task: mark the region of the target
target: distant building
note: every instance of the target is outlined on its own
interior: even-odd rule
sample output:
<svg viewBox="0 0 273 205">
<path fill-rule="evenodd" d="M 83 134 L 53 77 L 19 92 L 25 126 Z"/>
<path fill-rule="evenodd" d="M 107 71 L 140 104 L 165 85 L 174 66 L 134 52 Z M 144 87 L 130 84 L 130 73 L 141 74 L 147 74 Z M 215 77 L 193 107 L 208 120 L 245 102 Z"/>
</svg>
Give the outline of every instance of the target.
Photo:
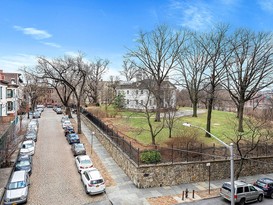
<svg viewBox="0 0 273 205">
<path fill-rule="evenodd" d="M 21 103 L 23 100 L 22 80 L 20 78 L 21 73 L 4 73 L 3 70 L 0 70 L 0 116 L 3 117 L 9 116 L 11 117 L 16 116 L 18 111 L 20 108 Z"/>
<path fill-rule="evenodd" d="M 116 89 L 117 95 L 122 95 L 124 99 L 124 108 L 129 109 L 139 110 L 143 110 L 147 107 L 149 109 L 156 109 L 156 103 L 157 105 L 156 99 L 153 93 L 157 92 L 155 87 L 152 80 L 150 79 L 144 79 L 142 80 L 138 78 L 136 82 L 126 82 L 120 83 L 120 84 Z M 161 101 L 160 104 L 160 108 L 164 109 L 165 108 L 175 108 L 176 106 L 176 88 L 167 78 L 166 80 L 162 82 L 161 86 L 160 97 Z"/>
</svg>

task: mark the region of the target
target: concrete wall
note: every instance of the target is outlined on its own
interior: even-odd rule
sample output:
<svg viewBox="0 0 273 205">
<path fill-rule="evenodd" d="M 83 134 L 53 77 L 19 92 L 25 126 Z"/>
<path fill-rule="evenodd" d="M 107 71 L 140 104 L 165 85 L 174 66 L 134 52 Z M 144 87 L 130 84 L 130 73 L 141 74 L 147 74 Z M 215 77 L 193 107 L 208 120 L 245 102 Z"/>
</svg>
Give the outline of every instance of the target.
<svg viewBox="0 0 273 205">
<path fill-rule="evenodd" d="M 201 161 L 203 162 L 189 162 L 169 164 L 141 165 L 138 167 L 136 163 L 135 163 L 115 145 L 111 142 L 109 138 L 102 133 L 86 118 L 82 114 L 82 119 L 86 124 L 92 130 L 96 129 L 96 136 L 101 143 L 113 158 L 116 162 L 119 165 L 138 188 L 156 187 L 165 186 L 175 185 L 192 182 L 208 181 L 209 175 L 209 167 L 205 165 L 210 161 L 211 180 L 226 179 L 230 177 L 230 160 Z M 273 156 L 269 157 L 265 157 L 257 159 L 254 158 L 250 160 L 245 161 L 245 165 L 240 176 L 246 176 L 260 174 L 272 173 L 272 167 Z M 239 161 L 235 159 L 235 170 L 237 166 L 238 168 Z"/>
</svg>

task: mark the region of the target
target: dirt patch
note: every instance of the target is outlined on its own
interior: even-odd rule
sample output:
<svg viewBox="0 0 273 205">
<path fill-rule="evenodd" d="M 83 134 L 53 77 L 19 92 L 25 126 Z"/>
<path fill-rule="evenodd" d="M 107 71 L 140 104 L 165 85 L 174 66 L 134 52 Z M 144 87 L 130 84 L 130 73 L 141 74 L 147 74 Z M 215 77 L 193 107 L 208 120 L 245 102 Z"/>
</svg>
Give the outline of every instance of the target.
<svg viewBox="0 0 273 205">
<path fill-rule="evenodd" d="M 180 195 L 174 195 L 172 196 L 165 196 L 148 198 L 147 201 L 148 201 L 150 205 L 174 205 L 178 203 L 182 203 L 176 199 L 180 199 L 183 197 Z M 190 201 L 200 200 L 202 199 L 211 198 L 219 196 L 219 189 L 211 189 L 209 195 L 208 190 L 196 191 L 195 194 L 195 198 L 192 198 L 192 193 L 189 193 L 190 198 L 184 199 L 185 201 L 189 200 Z"/>
<path fill-rule="evenodd" d="M 147 201 L 148 201 L 150 205 L 174 205 L 178 203 L 177 200 L 176 200 L 171 196 L 161 196 L 163 197 L 158 197 L 148 198 Z"/>
</svg>

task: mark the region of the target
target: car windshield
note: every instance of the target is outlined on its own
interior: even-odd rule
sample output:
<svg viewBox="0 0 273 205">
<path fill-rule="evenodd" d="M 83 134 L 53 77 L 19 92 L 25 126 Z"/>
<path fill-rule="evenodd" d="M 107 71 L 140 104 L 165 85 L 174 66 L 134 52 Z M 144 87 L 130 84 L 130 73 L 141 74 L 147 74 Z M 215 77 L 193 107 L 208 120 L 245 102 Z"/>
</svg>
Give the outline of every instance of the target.
<svg viewBox="0 0 273 205">
<path fill-rule="evenodd" d="M 33 147 L 33 144 L 23 144 L 23 148 L 25 148 L 25 149 Z"/>
<path fill-rule="evenodd" d="M 99 180 L 93 180 L 92 179 L 91 184 L 98 184 L 103 183 L 103 180 L 101 179 L 97 179 Z"/>
<path fill-rule="evenodd" d="M 15 165 L 19 167 L 25 166 L 29 166 L 30 164 L 30 162 L 26 160 L 22 160 L 24 161 L 20 161 Z"/>
<path fill-rule="evenodd" d="M 222 187 L 222 188 L 226 190 L 231 191 L 231 185 L 227 183 L 224 183 Z"/>
<path fill-rule="evenodd" d="M 10 190 L 22 188 L 26 187 L 26 183 L 23 181 L 19 181 L 17 182 L 13 182 L 8 185 L 8 189 Z"/>
<path fill-rule="evenodd" d="M 88 159 L 83 159 L 82 161 L 81 159 L 81 164 L 91 164 L 91 161 Z"/>
<path fill-rule="evenodd" d="M 84 145 L 82 144 L 75 144 L 75 147 L 78 148 L 84 148 Z"/>
</svg>

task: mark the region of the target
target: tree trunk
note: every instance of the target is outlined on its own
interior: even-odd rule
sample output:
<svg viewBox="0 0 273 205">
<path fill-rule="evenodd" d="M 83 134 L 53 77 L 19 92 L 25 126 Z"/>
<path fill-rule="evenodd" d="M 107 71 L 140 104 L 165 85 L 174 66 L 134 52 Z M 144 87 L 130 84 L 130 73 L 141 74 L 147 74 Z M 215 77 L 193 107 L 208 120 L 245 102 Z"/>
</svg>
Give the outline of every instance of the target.
<svg viewBox="0 0 273 205">
<path fill-rule="evenodd" d="M 155 140 L 155 136 L 153 134 L 152 136 L 152 145 L 156 145 Z"/>
<path fill-rule="evenodd" d="M 209 132 L 210 134 L 211 128 L 211 120 L 213 105 L 213 98 L 210 98 L 208 101 L 208 106 L 207 121 L 207 125 L 206 129 L 208 133 Z M 211 137 L 207 132 L 205 136 L 207 137 Z"/>
<path fill-rule="evenodd" d="M 198 102 L 196 101 L 194 101 L 192 105 L 193 107 L 193 112 L 192 117 L 197 117 L 197 108 Z"/>
<path fill-rule="evenodd" d="M 172 130 L 173 129 L 169 128 L 169 138 L 173 137 L 172 136 Z"/>
<path fill-rule="evenodd" d="M 238 106 L 238 131 L 240 132 L 244 132 L 243 126 L 243 122 L 244 108 L 244 103 L 242 102 L 240 102 Z"/>
<path fill-rule="evenodd" d="M 160 122 L 161 121 L 160 112 L 160 98 L 157 98 L 156 107 L 157 105 L 156 110 L 155 122 Z"/>
<path fill-rule="evenodd" d="M 244 160 L 243 158 L 240 159 L 240 163 L 238 169 L 237 171 L 236 169 L 235 180 L 237 180 L 240 176 L 240 174 L 243 168 Z"/>
<path fill-rule="evenodd" d="M 82 134 L 81 125 L 81 118 L 80 114 L 81 116 L 80 107 L 80 103 L 78 100 L 77 107 L 77 120 L 78 130 L 78 134 Z"/>
</svg>

